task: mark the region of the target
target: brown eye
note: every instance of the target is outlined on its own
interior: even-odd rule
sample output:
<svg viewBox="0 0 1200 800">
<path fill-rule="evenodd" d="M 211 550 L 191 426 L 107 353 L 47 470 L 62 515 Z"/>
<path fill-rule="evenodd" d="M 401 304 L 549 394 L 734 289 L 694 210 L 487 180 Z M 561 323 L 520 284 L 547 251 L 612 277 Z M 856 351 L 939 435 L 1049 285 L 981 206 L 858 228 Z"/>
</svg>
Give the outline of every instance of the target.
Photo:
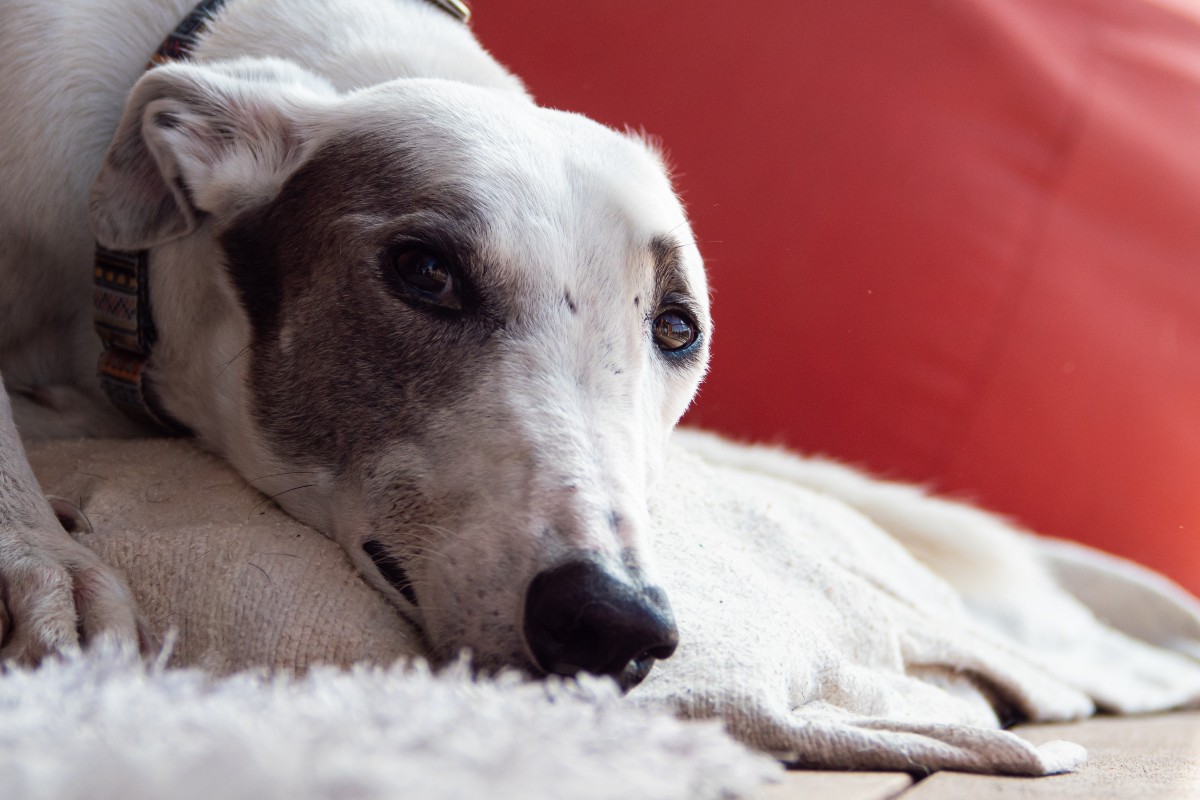
<svg viewBox="0 0 1200 800">
<path fill-rule="evenodd" d="M 446 308 L 459 309 L 461 305 L 453 275 L 444 258 L 432 250 L 417 247 L 397 250 L 392 257 L 392 267 L 395 274 L 403 283 L 407 289 L 423 300 Z"/>
<path fill-rule="evenodd" d="M 652 334 L 656 345 L 664 352 L 673 353 L 686 349 L 694 343 L 698 337 L 697 327 L 693 319 L 685 313 L 675 308 L 661 312 L 652 322 Z"/>
</svg>

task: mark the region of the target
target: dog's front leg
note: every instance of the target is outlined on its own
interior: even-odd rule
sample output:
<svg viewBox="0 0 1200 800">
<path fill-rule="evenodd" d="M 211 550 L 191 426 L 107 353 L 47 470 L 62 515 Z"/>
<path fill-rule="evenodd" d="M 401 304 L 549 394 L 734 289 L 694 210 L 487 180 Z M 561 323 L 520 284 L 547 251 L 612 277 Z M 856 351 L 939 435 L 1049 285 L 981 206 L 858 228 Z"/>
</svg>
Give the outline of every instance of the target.
<svg viewBox="0 0 1200 800">
<path fill-rule="evenodd" d="M 123 644 L 136 645 L 139 639 L 139 625 L 133 599 L 124 581 L 87 548 L 73 540 L 60 524 L 34 477 L 14 423 L 8 396 L 0 382 L 0 660 L 33 664 L 49 653 L 70 650 L 103 637 L 112 637 Z"/>
</svg>

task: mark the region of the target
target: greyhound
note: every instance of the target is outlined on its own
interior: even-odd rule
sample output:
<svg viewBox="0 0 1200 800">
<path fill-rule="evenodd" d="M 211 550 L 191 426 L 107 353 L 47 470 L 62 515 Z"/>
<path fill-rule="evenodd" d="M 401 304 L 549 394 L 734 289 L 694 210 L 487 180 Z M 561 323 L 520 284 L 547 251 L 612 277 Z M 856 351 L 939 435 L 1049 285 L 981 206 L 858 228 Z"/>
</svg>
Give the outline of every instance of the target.
<svg viewBox="0 0 1200 800">
<path fill-rule="evenodd" d="M 702 261 L 660 153 L 640 135 L 614 131 L 579 115 L 543 108 L 475 41 L 458 0 L 208 0 L 192 14 L 194 0 L 0 0 L 0 375 L 0 510 L 1 658 L 28 662 L 105 637 L 137 642 L 140 619 L 123 579 L 66 534 L 30 472 L 20 438 L 145 435 L 148 428 L 117 411 L 105 397 L 104 377 L 137 396 L 146 416 L 192 433 L 292 515 L 336 540 L 366 577 L 421 628 L 436 659 L 449 659 L 468 647 L 481 668 L 515 666 L 539 673 L 610 675 L 627 689 L 676 648 L 678 633 L 645 544 L 647 493 L 664 466 L 665 445 L 706 371 L 712 327 Z M 121 336 L 96 337 L 92 316 L 118 313 L 132 302 L 145 353 L 124 352 Z M 96 243 L 142 270 L 114 278 L 111 261 L 93 260 Z M 184 19 L 184 49 L 146 61 Z"/>
</svg>

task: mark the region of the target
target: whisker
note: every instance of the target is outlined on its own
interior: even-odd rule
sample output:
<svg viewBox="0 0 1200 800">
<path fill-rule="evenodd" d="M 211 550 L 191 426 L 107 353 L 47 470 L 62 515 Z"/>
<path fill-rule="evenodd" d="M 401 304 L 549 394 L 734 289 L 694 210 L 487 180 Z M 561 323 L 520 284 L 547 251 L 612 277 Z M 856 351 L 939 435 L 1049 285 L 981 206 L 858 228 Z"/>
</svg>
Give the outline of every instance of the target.
<svg viewBox="0 0 1200 800">
<path fill-rule="evenodd" d="M 299 470 L 295 471 L 291 471 L 274 473 L 264 475 L 254 478 L 246 479 L 247 484 L 251 484 L 257 481 L 269 478 L 291 475 L 306 474 L 317 474 L 317 470 Z"/>
<path fill-rule="evenodd" d="M 443 558 L 446 554 L 444 550 L 428 548 L 413 554 L 411 561 L 417 564 L 421 564 L 435 561 Z"/>
<path fill-rule="evenodd" d="M 283 495 L 294 491 L 306 488 L 311 488 L 319 485 L 315 483 L 311 483 L 294 487 L 281 491 L 266 498 L 262 501 L 255 505 L 247 515 L 247 520 L 252 516 L 257 509 Z"/>
<path fill-rule="evenodd" d="M 667 231 L 668 236 L 676 230 L 681 227 L 688 224 L 688 220 L 685 219 Z"/>
<path fill-rule="evenodd" d="M 439 533 L 449 536 L 453 536 L 455 532 L 447 527 L 426 523 L 414 522 L 408 524 L 413 527 L 423 528 L 432 532 Z"/>
<path fill-rule="evenodd" d="M 244 355 L 252 346 L 252 344 L 248 344 L 232 358 L 224 364 L 218 372 L 216 377 L 220 377 L 227 368 L 233 363 Z"/>
<path fill-rule="evenodd" d="M 679 242 L 668 249 L 668 253 L 673 253 L 690 246 L 700 247 L 700 245 L 719 244 L 723 243 L 723 240 L 693 240 L 689 242 Z"/>
</svg>

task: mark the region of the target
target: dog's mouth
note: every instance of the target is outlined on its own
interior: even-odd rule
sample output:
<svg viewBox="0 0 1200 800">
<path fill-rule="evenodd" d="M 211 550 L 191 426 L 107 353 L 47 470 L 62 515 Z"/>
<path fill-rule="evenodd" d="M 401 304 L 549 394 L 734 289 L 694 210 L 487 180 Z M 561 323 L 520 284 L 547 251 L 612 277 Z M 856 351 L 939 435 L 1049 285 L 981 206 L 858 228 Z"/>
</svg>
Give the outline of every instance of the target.
<svg viewBox="0 0 1200 800">
<path fill-rule="evenodd" d="M 644 681 L 658 661 L 658 657 L 647 651 L 631 659 L 621 670 L 604 673 L 616 681 L 622 693 L 627 693 Z M 586 671 L 572 666 L 559 664 L 552 667 L 548 672 L 561 675 L 573 676 Z"/>
<path fill-rule="evenodd" d="M 419 607 L 417 596 L 410 577 L 398 558 L 391 553 L 378 540 L 365 540 L 362 546 L 363 551 L 368 555 L 382 576 L 409 602 L 415 607 Z"/>
<path fill-rule="evenodd" d="M 634 658 L 616 678 L 617 683 L 623 693 L 627 693 L 645 680 L 658 660 L 656 656 L 646 652 Z"/>
<path fill-rule="evenodd" d="M 605 675 L 616 681 L 622 693 L 627 693 L 644 681 L 660 658 L 668 658 L 675 648 L 671 647 L 644 651 L 630 659 L 623 667 L 606 670 L 587 669 L 571 664 L 561 662 L 544 665 L 535 663 L 534 671 L 542 676 L 555 675 L 573 677 L 582 672 Z"/>
</svg>

